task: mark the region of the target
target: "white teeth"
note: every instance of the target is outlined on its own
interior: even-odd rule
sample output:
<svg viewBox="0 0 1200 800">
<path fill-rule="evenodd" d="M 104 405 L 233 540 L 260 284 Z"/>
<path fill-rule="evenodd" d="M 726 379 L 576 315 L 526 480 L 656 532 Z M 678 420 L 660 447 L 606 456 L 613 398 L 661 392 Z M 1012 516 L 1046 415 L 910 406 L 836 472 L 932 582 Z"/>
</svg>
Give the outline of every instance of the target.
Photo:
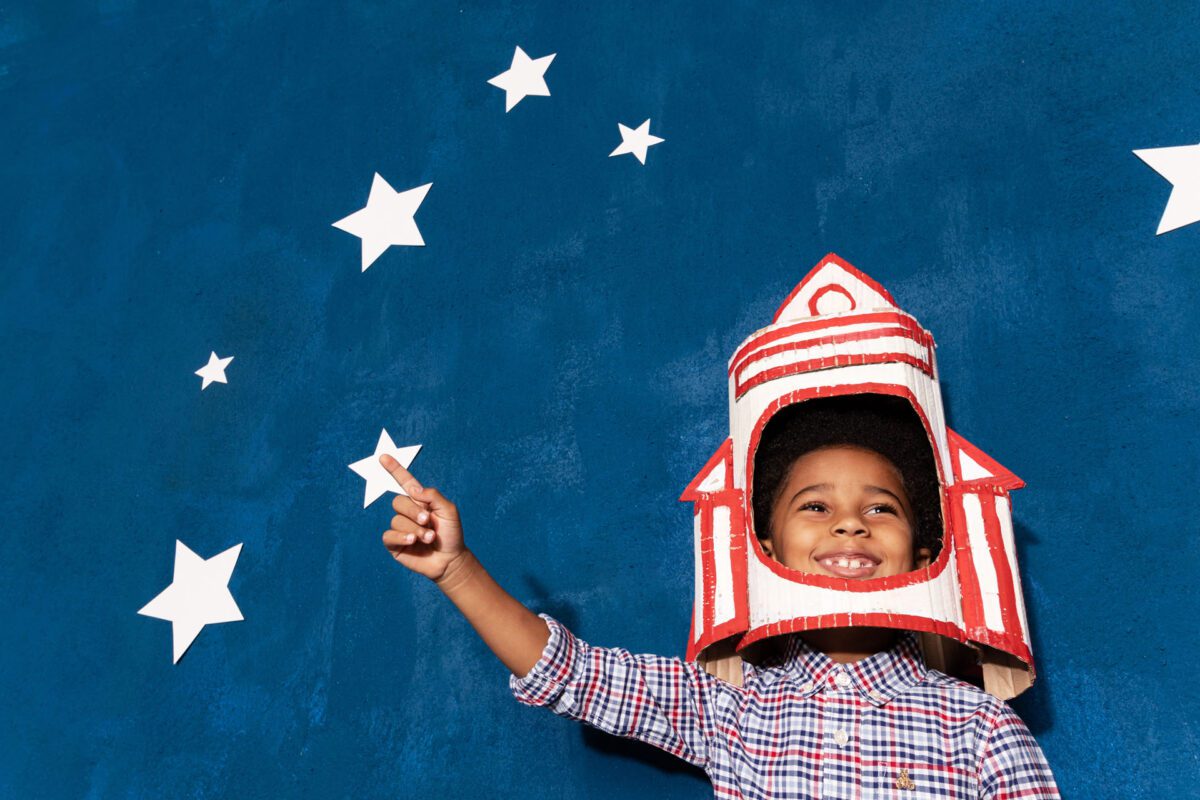
<svg viewBox="0 0 1200 800">
<path fill-rule="evenodd" d="M 858 558 L 833 557 L 825 560 L 831 566 L 852 569 L 860 569 L 867 568 L 874 565 L 870 560 Z"/>
</svg>

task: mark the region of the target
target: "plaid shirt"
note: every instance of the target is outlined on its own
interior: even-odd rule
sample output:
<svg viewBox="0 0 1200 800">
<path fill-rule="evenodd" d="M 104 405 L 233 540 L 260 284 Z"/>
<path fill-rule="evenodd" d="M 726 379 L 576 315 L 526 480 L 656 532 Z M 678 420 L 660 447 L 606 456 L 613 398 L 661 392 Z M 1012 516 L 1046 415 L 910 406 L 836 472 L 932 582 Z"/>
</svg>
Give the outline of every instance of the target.
<svg viewBox="0 0 1200 800">
<path fill-rule="evenodd" d="M 696 662 L 588 645 L 547 614 L 540 614 L 550 627 L 550 637 L 538 662 L 525 677 L 510 676 L 510 687 L 518 702 L 533 706 L 548 706 L 557 715 L 584 722 L 609 733 L 650 743 L 706 771 L 717 798 L 1060 798 L 1056 784 L 1041 750 L 1022 720 L 1003 702 L 973 686 L 926 667 L 914 634 L 905 632 L 890 649 L 852 664 L 839 664 L 808 646 L 800 636 L 790 636 L 783 663 L 759 668 L 744 662 L 742 688 L 711 676 Z"/>
</svg>

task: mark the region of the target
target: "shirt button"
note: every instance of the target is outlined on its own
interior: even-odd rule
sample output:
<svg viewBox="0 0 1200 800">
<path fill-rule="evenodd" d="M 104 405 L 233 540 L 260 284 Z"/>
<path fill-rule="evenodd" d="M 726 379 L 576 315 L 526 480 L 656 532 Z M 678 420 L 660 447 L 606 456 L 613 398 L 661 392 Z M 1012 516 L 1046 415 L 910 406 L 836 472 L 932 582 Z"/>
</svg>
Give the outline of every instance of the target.
<svg viewBox="0 0 1200 800">
<path fill-rule="evenodd" d="M 838 730 L 833 734 L 834 741 L 840 746 L 846 745 L 849 739 L 848 734 L 843 730 Z"/>
<path fill-rule="evenodd" d="M 810 680 L 800 686 L 800 691 L 803 693 L 807 693 L 813 689 L 813 684 Z"/>
<path fill-rule="evenodd" d="M 873 690 L 869 694 L 871 698 L 877 702 L 883 703 L 887 699 L 881 692 Z"/>
<path fill-rule="evenodd" d="M 844 688 L 848 687 L 851 682 L 850 676 L 844 672 L 839 672 L 835 678 L 835 682 L 839 687 Z"/>
</svg>

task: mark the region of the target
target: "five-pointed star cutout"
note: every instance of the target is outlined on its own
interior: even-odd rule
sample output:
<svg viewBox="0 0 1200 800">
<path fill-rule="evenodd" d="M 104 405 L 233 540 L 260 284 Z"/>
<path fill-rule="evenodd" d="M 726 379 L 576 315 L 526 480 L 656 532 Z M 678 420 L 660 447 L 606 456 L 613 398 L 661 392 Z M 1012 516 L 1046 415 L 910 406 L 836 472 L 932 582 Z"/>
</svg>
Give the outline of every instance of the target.
<svg viewBox="0 0 1200 800">
<path fill-rule="evenodd" d="M 517 46 L 509 69 L 488 80 L 489 84 L 506 90 L 506 113 L 526 96 L 550 96 L 550 91 L 544 79 L 544 75 L 556 54 L 552 54 L 536 59 L 531 59 L 521 48 Z"/>
<path fill-rule="evenodd" d="M 366 483 L 363 508 L 367 507 L 385 493 L 389 491 L 408 496 L 407 492 L 397 483 L 395 479 L 382 465 L 379 460 L 380 455 L 386 453 L 390 455 L 402 466 L 407 469 L 415 458 L 422 446 L 418 445 L 397 448 L 386 429 L 382 429 L 374 454 L 348 465 L 350 469 L 365 479 Z"/>
<path fill-rule="evenodd" d="M 618 122 L 618 126 L 623 142 L 611 153 L 610 157 L 622 154 L 631 153 L 644 165 L 646 161 L 646 157 L 648 148 L 665 140 L 649 133 L 650 119 L 646 119 L 637 129 L 631 129 Z"/>
<path fill-rule="evenodd" d="M 203 378 L 202 387 L 202 391 L 212 382 L 228 383 L 225 373 L 225 369 L 234 357 L 219 358 L 214 351 L 210 351 L 210 358 L 207 364 L 203 367 L 195 371 L 194 374 L 199 375 Z"/>
<path fill-rule="evenodd" d="M 1132 152 L 1172 184 L 1173 188 L 1158 227 L 1157 235 L 1200 221 L 1200 144 L 1137 150 Z"/>
<path fill-rule="evenodd" d="M 173 632 L 173 663 L 177 663 L 205 625 L 209 624 L 243 620 L 242 614 L 227 587 L 242 547 L 240 543 L 207 560 L 201 558 L 177 539 L 173 582 L 140 610 L 138 614 L 171 621 Z"/>
<path fill-rule="evenodd" d="M 364 272 L 391 245 L 408 245 L 421 246 L 425 244 L 415 222 L 414 216 L 433 183 L 429 183 L 398 193 L 379 174 L 375 173 L 366 207 L 331 224 L 335 227 L 362 238 L 361 268 Z"/>
</svg>

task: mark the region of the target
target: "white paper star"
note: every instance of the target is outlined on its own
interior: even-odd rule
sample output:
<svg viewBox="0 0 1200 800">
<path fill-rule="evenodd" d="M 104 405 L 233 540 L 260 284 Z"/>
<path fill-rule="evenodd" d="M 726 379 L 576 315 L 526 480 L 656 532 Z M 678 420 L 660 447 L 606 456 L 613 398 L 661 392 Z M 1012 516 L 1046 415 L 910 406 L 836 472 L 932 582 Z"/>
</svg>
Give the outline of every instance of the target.
<svg viewBox="0 0 1200 800">
<path fill-rule="evenodd" d="M 201 558 L 178 539 L 176 545 L 173 582 L 140 610 L 138 614 L 171 621 L 173 632 L 173 663 L 177 663 L 205 625 L 224 622 L 239 621 L 244 618 L 227 587 L 242 547 L 240 543 L 207 560 Z"/>
<path fill-rule="evenodd" d="M 1157 235 L 1200 221 L 1200 144 L 1136 150 L 1132 152 L 1172 184 L 1173 188 L 1158 227 Z"/>
<path fill-rule="evenodd" d="M 196 370 L 194 374 L 199 375 L 203 378 L 201 390 L 203 390 L 214 381 L 228 384 L 225 374 L 225 369 L 234 357 L 219 358 L 214 351 L 210 351 L 210 358 L 207 364 L 200 369 Z"/>
<path fill-rule="evenodd" d="M 423 445 L 417 445 L 397 448 L 387 431 L 383 428 L 373 455 L 359 460 L 348 465 L 350 469 L 365 479 L 366 483 L 363 508 L 367 507 L 385 493 L 389 491 L 405 495 L 409 494 L 396 482 L 394 477 L 379 463 L 379 456 L 385 453 L 389 454 L 407 470 Z"/>
<path fill-rule="evenodd" d="M 623 142 L 611 153 L 610 157 L 622 154 L 631 153 L 644 165 L 646 161 L 647 149 L 666 140 L 659 137 L 649 134 L 650 119 L 646 119 L 637 129 L 631 129 L 618 122 L 618 126 Z"/>
<path fill-rule="evenodd" d="M 550 91 L 544 79 L 544 75 L 556 54 L 552 54 L 533 60 L 517 45 L 510 68 L 487 81 L 491 85 L 504 89 L 506 93 L 506 113 L 526 96 L 550 96 Z"/>
<path fill-rule="evenodd" d="M 404 245 L 421 246 L 425 244 L 415 222 L 414 216 L 433 183 L 430 183 L 397 193 L 380 174 L 375 173 L 366 207 L 331 224 L 362 239 L 362 271 L 366 271 L 377 258 L 392 245 Z"/>
</svg>

